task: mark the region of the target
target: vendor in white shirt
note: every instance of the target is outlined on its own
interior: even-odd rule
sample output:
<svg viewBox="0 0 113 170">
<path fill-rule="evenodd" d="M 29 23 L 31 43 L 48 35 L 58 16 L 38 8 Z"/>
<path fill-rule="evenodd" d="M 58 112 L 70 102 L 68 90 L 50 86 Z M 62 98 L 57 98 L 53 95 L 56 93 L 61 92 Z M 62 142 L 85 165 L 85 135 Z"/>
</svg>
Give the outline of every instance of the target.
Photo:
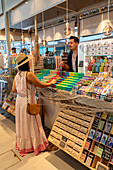
<svg viewBox="0 0 113 170">
<path fill-rule="evenodd" d="M 67 62 L 67 64 L 64 63 L 66 62 L 62 62 L 60 63 L 61 67 L 62 67 L 67 71 L 74 72 L 78 72 L 78 49 L 79 39 L 77 37 L 73 36 L 71 36 L 69 42 L 69 47 L 70 51 L 68 55 Z"/>
</svg>

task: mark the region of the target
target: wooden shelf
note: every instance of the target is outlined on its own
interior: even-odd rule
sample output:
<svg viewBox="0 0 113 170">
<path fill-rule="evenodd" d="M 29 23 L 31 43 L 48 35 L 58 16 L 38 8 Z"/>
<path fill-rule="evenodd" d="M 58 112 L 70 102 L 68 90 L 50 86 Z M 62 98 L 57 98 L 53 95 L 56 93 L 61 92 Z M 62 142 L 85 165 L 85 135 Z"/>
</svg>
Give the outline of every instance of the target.
<svg viewBox="0 0 113 170">
<path fill-rule="evenodd" d="M 72 122 L 75 124 L 79 124 L 82 127 L 84 127 L 88 129 L 86 135 L 85 140 L 84 138 L 83 142 L 80 153 L 79 152 L 79 157 L 75 158 L 74 156 L 58 145 L 58 147 L 67 153 L 71 156 L 73 157 L 84 165 L 90 169 L 94 170 L 96 167 L 96 165 L 98 161 L 104 164 L 105 165 L 109 165 L 109 164 L 113 165 L 113 163 L 112 163 L 108 161 L 108 162 L 103 159 L 102 158 L 102 154 L 101 157 L 98 156 L 96 152 L 96 149 L 94 153 L 93 151 L 96 143 L 97 145 L 97 147 L 104 146 L 104 148 L 109 148 L 111 152 L 110 157 L 110 161 L 111 159 L 111 157 L 113 153 L 113 148 L 110 147 L 100 142 L 102 137 L 102 134 L 105 134 L 109 136 L 113 136 L 113 134 L 109 134 L 111 133 L 105 131 L 105 130 L 98 129 L 98 125 L 97 127 L 93 126 L 92 125 L 94 121 L 94 119 L 103 120 L 105 121 L 104 128 L 105 128 L 106 121 L 107 122 L 112 122 L 112 127 L 113 125 L 113 121 L 109 121 L 108 119 L 105 119 L 101 117 L 99 117 L 96 115 L 92 116 L 92 118 L 90 122 L 89 123 L 89 127 L 84 126 L 84 125 L 74 121 L 66 118 L 60 115 L 60 114 L 56 117 L 60 116 L 62 118 Z M 89 154 L 92 154 L 94 155 L 93 164 L 92 162 L 92 167 L 87 166 L 86 163 L 85 163 L 80 160 L 81 154 L 84 152 L 82 151 L 87 151 L 89 156 Z M 88 136 L 91 129 L 95 129 L 95 135 L 97 131 L 100 131 L 101 133 L 100 141 L 96 141 L 93 137 L 93 139 Z M 85 144 L 88 138 L 89 140 L 90 138 L 91 143 L 90 145 L 90 149 L 88 150 L 84 148 Z M 78 137 L 78 133 L 77 135 L 75 135 L 67 130 L 66 130 L 61 127 L 60 127 L 63 131 L 67 131 L 70 135 L 76 136 L 76 137 L 81 139 L 82 138 Z M 73 116 L 78 119 L 80 119 L 84 121 L 86 120 L 83 118 L 81 118 L 73 114 L 71 114 L 65 113 L 66 114 L 70 115 L 68 116 Z M 80 129 L 78 130 L 76 128 L 69 126 L 71 128 L 77 130 L 79 132 L 81 132 Z M 60 121 L 61 124 L 65 124 L 67 127 L 68 125 Z M 61 109 L 61 113 L 62 111 L 64 114 L 64 112 Z M 75 147 L 71 148 L 74 149 L 74 148 Z M 71 111 L 73 112 L 72 109 Z M 107 145 L 107 140 L 106 143 Z M 55 144 L 54 141 L 53 143 Z M 72 142 L 74 142 L 73 140 Z M 57 118 L 56 119 L 57 121 Z"/>
<path fill-rule="evenodd" d="M 97 154 L 93 152 L 93 150 L 96 142 L 98 147 L 103 146 L 106 148 L 109 148 L 111 150 L 110 155 L 110 161 L 113 154 L 113 148 L 112 148 L 108 146 L 107 147 L 107 142 L 106 140 L 106 145 L 100 142 L 101 140 L 101 139 L 100 137 L 100 141 L 96 141 L 93 137 L 93 139 L 88 136 L 87 140 L 88 139 L 89 139 L 93 142 L 91 142 L 90 150 L 85 149 L 85 147 L 84 150 L 86 150 L 90 155 L 90 153 L 96 156 L 94 157 L 96 158 L 94 158 L 92 166 L 93 168 L 96 167 L 97 162 L 99 161 L 104 164 L 108 166 L 108 165 L 112 165 L 113 167 L 113 163 L 112 163 L 108 161 L 109 162 L 106 161 L 105 163 L 104 159 L 101 158 L 96 155 Z M 93 126 L 91 126 L 91 128 L 96 130 L 95 135 L 97 131 L 103 132 L 101 133 L 104 134 L 108 135 L 109 138 L 109 136 L 113 137 L 113 134 L 109 133 L 111 132 L 107 132 L 104 130 L 98 129 L 98 125 L 97 127 Z M 107 119 L 109 114 L 108 114 L 106 119 L 105 119 L 101 117 L 97 117 L 99 116 L 95 115 L 95 119 L 98 119 L 100 122 L 100 120 L 104 120 L 105 122 L 104 127 L 105 129 L 105 125 L 107 122 L 111 122 L 113 127 L 113 121 Z M 102 135 L 101 136 L 102 138 Z"/>
<path fill-rule="evenodd" d="M 108 163 L 111 164 L 113 167 L 113 163 L 111 162 Z"/>
<path fill-rule="evenodd" d="M 13 115 L 14 116 L 16 115 L 13 113 L 11 113 L 6 110 L 2 108 L 2 109 L 8 113 Z"/>
<path fill-rule="evenodd" d="M 6 102 L 14 106 L 15 106 L 15 103 L 7 99 L 4 101 Z"/>
</svg>

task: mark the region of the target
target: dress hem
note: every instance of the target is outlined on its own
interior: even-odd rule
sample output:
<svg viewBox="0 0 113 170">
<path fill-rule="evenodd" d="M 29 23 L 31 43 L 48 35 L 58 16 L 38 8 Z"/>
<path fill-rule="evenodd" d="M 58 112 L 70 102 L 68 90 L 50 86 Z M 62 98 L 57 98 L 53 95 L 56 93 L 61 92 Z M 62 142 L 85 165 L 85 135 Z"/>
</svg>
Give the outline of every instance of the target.
<svg viewBox="0 0 113 170">
<path fill-rule="evenodd" d="M 48 139 L 47 141 L 46 141 L 42 144 L 40 144 L 35 150 L 33 147 L 29 149 L 26 149 L 26 148 L 22 150 L 21 151 L 17 145 L 17 142 L 16 145 L 16 150 L 19 150 L 20 156 L 22 156 L 22 157 L 26 155 L 26 154 L 31 152 L 35 152 L 36 157 L 39 153 L 40 152 L 46 150 L 46 149 L 49 145 Z"/>
</svg>

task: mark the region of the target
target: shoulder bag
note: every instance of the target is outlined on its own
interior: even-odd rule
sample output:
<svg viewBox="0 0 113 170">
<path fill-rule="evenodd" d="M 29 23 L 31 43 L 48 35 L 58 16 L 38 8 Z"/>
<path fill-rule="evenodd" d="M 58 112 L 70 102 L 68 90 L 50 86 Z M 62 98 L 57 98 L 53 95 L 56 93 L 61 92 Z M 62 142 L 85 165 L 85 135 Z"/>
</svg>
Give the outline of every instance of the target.
<svg viewBox="0 0 113 170">
<path fill-rule="evenodd" d="M 28 101 L 28 90 L 27 81 L 28 83 L 27 78 L 27 72 L 26 75 L 26 85 L 27 99 L 27 113 L 31 115 L 35 115 L 34 116 L 40 113 L 40 104 L 39 99 L 37 103 L 38 104 L 30 103 Z"/>
</svg>

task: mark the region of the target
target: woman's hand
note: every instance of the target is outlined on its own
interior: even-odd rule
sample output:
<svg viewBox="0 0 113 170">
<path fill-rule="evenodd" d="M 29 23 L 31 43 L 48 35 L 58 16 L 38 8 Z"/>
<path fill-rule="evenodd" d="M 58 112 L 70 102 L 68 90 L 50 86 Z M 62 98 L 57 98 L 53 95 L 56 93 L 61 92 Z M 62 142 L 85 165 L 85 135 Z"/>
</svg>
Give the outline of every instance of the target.
<svg viewBox="0 0 113 170">
<path fill-rule="evenodd" d="M 51 83 L 51 85 L 55 84 L 57 82 L 54 78 L 50 83 Z"/>
</svg>

